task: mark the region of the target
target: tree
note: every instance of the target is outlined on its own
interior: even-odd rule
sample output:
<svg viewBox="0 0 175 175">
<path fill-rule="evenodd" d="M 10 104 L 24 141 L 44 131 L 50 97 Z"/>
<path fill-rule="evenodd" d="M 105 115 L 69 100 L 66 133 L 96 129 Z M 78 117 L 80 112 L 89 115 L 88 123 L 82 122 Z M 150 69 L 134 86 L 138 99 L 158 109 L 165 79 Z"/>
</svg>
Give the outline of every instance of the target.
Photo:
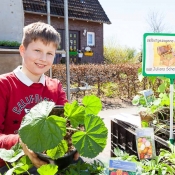
<svg viewBox="0 0 175 175">
<path fill-rule="evenodd" d="M 150 31 L 156 33 L 158 33 L 163 32 L 167 30 L 166 27 L 165 23 L 164 22 L 164 14 L 157 11 L 151 11 L 148 15 L 147 19 L 146 20 L 150 28 Z"/>
</svg>

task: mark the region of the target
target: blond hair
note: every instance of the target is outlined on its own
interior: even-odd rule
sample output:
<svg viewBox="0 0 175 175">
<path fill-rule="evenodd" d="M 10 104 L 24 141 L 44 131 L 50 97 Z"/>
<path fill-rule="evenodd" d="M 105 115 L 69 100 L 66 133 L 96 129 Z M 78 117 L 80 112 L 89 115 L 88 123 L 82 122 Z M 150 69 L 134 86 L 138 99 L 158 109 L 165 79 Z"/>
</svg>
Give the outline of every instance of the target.
<svg viewBox="0 0 175 175">
<path fill-rule="evenodd" d="M 60 34 L 50 25 L 42 22 L 37 22 L 30 24 L 24 27 L 23 29 L 23 33 L 22 44 L 23 44 L 25 48 L 27 48 L 29 44 L 33 41 L 40 40 L 46 45 L 52 43 L 53 43 L 57 50 L 58 46 L 59 47 L 61 40 Z"/>
</svg>

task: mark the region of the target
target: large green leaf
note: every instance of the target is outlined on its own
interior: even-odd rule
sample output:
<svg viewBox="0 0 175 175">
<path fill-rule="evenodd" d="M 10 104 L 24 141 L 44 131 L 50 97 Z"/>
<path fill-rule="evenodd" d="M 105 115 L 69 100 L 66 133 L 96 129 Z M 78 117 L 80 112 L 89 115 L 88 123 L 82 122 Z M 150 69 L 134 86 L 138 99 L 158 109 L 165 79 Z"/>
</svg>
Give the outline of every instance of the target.
<svg viewBox="0 0 175 175">
<path fill-rule="evenodd" d="M 19 174 L 23 173 L 27 171 L 32 167 L 33 167 L 33 165 L 29 158 L 27 157 L 29 156 L 23 156 L 17 163 L 13 163 L 15 164 L 14 168 L 14 172 L 17 174 Z"/>
<path fill-rule="evenodd" d="M 65 104 L 64 109 L 64 115 L 69 119 L 71 123 L 74 128 L 78 126 L 79 124 L 83 124 L 84 123 L 84 119 L 85 109 L 83 106 L 79 106 L 77 101 L 73 101 L 75 102 L 72 102 L 72 104 L 68 103 Z"/>
<path fill-rule="evenodd" d="M 38 121 L 35 117 L 35 119 L 32 118 L 30 123 L 27 124 L 29 125 L 24 125 L 22 124 L 19 130 L 19 134 L 24 144 L 25 143 L 28 147 L 28 148 L 36 152 L 42 152 L 49 149 L 52 149 L 58 145 L 62 140 L 66 133 L 66 119 L 54 115 L 47 118 L 44 117 L 44 118 L 39 117 Z M 29 116 L 31 114 L 30 112 Z"/>
<path fill-rule="evenodd" d="M 43 101 L 39 103 L 32 108 L 31 108 L 29 113 L 25 115 L 22 121 L 21 126 L 22 127 L 27 126 L 25 125 L 31 124 L 35 125 L 35 121 L 37 124 L 38 120 L 43 120 L 43 118 L 47 118 L 49 114 L 55 105 L 54 102 Z"/>
<path fill-rule="evenodd" d="M 55 175 L 56 174 L 58 170 L 58 166 L 56 165 L 50 164 L 46 164 L 48 165 L 43 165 L 39 168 L 37 170 L 40 175 Z"/>
<path fill-rule="evenodd" d="M 53 159 L 58 159 L 59 157 L 63 157 L 67 151 L 68 150 L 68 146 L 66 141 L 65 140 L 61 140 L 63 141 L 57 145 L 59 146 L 57 146 L 53 149 L 49 150 L 47 150 L 47 155 Z"/>
<path fill-rule="evenodd" d="M 22 156 L 24 155 L 24 153 L 20 145 L 19 144 L 18 142 L 16 145 L 15 145 L 9 150 L 3 149 L 5 148 L 0 149 L 0 158 L 7 162 L 13 162 L 17 160 Z"/>
<path fill-rule="evenodd" d="M 66 121 L 64 118 L 56 116 L 48 116 L 55 105 L 54 102 L 43 101 L 33 107 L 28 114 L 26 114 L 22 121 L 19 131 L 19 134 L 23 143 L 27 144 L 28 148 L 32 150 L 37 152 L 41 152 L 56 147 L 61 141 L 66 133 Z"/>
<path fill-rule="evenodd" d="M 92 158 L 96 157 L 100 152 L 102 152 L 106 145 L 108 131 L 102 119 L 99 117 L 92 114 L 90 114 L 85 116 L 85 131 L 79 131 L 73 134 L 72 138 L 72 142 L 75 147 L 82 156 Z"/>
<path fill-rule="evenodd" d="M 85 107 L 85 113 L 88 114 L 92 114 L 97 115 L 102 108 L 102 104 L 100 99 L 94 95 L 89 95 L 91 96 L 84 96 L 84 97 L 82 101 L 82 102 Z"/>
</svg>

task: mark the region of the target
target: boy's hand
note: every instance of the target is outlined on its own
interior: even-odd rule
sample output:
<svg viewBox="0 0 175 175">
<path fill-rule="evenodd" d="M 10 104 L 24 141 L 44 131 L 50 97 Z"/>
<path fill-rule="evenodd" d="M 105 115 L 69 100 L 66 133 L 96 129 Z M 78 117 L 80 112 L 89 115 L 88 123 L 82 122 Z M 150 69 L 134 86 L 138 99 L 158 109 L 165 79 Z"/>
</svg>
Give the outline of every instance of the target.
<svg viewBox="0 0 175 175">
<path fill-rule="evenodd" d="M 20 140 L 20 143 L 22 147 L 25 154 L 26 155 L 27 155 L 35 167 L 38 168 L 43 165 L 46 164 L 47 164 L 47 162 L 40 160 L 37 156 L 32 150 L 28 149 L 27 145 L 25 144 Z"/>
</svg>

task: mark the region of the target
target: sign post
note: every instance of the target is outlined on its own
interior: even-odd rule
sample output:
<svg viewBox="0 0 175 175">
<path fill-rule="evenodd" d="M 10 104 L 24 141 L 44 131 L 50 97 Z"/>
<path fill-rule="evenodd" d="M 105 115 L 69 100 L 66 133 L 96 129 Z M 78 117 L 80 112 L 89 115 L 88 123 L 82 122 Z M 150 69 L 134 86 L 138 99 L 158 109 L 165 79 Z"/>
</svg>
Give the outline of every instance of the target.
<svg viewBox="0 0 175 175">
<path fill-rule="evenodd" d="M 173 95 L 174 87 L 173 89 L 174 84 L 175 74 L 175 34 L 152 33 L 151 33 L 145 33 L 144 36 L 143 48 L 144 47 L 143 53 L 142 72 L 143 76 L 162 76 L 166 77 L 170 79 L 170 134 L 169 139 L 172 144 L 174 143 L 173 130 Z"/>
</svg>

